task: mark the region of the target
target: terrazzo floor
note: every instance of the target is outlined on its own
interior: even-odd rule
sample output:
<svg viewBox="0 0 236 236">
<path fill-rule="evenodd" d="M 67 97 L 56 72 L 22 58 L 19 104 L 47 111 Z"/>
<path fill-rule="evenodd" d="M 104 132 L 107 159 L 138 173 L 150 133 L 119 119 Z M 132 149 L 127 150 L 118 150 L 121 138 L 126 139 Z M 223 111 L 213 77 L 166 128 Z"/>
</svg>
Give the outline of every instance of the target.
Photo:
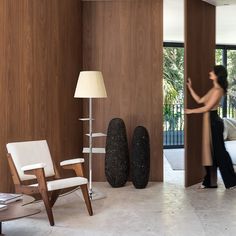
<svg viewBox="0 0 236 236">
<path fill-rule="evenodd" d="M 165 163 L 165 183 L 150 183 L 146 189 L 140 190 L 136 190 L 129 182 L 125 187 L 117 189 L 113 189 L 106 183 L 93 183 L 96 187 L 107 195 L 107 198 L 101 200 L 93 201 L 94 216 L 88 216 L 84 203 L 78 196 L 76 192 L 60 198 L 54 207 L 54 214 L 56 225 L 50 228 L 42 202 L 29 206 L 34 207 L 41 208 L 42 212 L 35 216 L 14 221 L 3 223 L 3 230 L 5 235 L 14 236 L 102 236 L 152 236 L 161 235 L 165 236 L 169 235 L 178 236 L 217 236 L 236 235 L 236 190 L 225 190 L 221 181 L 218 189 L 200 190 L 195 186 L 185 189 L 183 186 L 184 171 L 172 171 L 166 160 Z"/>
</svg>

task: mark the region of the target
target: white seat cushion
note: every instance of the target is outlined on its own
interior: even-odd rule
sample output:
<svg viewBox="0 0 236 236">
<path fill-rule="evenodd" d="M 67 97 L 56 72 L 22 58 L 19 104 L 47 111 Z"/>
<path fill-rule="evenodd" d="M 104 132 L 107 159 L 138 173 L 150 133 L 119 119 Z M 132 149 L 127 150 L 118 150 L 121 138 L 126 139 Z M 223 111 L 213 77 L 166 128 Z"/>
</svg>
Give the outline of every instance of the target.
<svg viewBox="0 0 236 236">
<path fill-rule="evenodd" d="M 83 185 L 88 183 L 88 180 L 86 178 L 82 177 L 72 177 L 70 178 L 60 179 L 51 181 L 47 181 L 47 185 L 48 191 L 51 191 L 61 189 L 69 188 L 71 187 Z M 39 185 L 37 184 L 33 184 L 29 186 L 33 186 L 36 187 Z"/>
<path fill-rule="evenodd" d="M 17 171 L 21 181 L 27 180 L 34 179 L 37 177 L 33 175 L 25 175 L 21 168 L 28 165 L 31 165 L 39 163 L 43 163 L 46 165 L 44 169 L 46 177 L 50 177 L 55 175 L 54 169 L 48 145 L 46 140 L 41 140 L 37 141 L 18 142 L 14 143 L 8 143 L 7 146 L 8 153 L 10 153 Z"/>
<path fill-rule="evenodd" d="M 234 141 L 225 141 L 225 146 L 231 157 L 233 164 L 236 165 L 236 140 L 232 140 Z"/>
</svg>

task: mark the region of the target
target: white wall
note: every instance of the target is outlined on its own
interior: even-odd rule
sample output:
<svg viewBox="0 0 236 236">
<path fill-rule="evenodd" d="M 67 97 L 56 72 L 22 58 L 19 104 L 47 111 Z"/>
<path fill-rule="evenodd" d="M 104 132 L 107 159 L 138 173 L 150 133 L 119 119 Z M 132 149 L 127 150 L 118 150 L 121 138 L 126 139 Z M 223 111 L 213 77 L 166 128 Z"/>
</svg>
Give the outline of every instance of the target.
<svg viewBox="0 0 236 236">
<path fill-rule="evenodd" d="M 184 0 L 164 0 L 164 42 L 184 42 Z M 217 44 L 227 44 L 236 45 L 236 5 L 231 5 L 227 6 L 217 6 L 216 11 L 216 40 Z"/>
</svg>

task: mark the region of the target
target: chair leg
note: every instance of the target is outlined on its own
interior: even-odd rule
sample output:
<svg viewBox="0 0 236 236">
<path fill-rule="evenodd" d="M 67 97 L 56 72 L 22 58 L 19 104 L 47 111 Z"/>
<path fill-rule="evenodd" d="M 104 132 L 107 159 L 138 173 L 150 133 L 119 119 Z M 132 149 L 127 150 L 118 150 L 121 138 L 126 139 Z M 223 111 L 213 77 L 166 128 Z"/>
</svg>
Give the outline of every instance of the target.
<svg viewBox="0 0 236 236">
<path fill-rule="evenodd" d="M 56 190 L 52 192 L 50 201 L 51 205 L 51 209 L 53 207 L 60 194 L 61 190 Z"/>
<path fill-rule="evenodd" d="M 42 197 L 46 210 L 51 227 L 52 226 L 54 226 L 54 219 L 52 211 L 51 204 L 49 200 L 48 192 L 44 191 L 41 191 L 40 193 Z"/>
<path fill-rule="evenodd" d="M 81 187 L 82 192 L 87 208 L 88 211 L 90 216 L 94 215 L 93 214 L 93 212 L 92 208 L 91 203 L 88 192 L 87 184 L 79 186 Z"/>
</svg>

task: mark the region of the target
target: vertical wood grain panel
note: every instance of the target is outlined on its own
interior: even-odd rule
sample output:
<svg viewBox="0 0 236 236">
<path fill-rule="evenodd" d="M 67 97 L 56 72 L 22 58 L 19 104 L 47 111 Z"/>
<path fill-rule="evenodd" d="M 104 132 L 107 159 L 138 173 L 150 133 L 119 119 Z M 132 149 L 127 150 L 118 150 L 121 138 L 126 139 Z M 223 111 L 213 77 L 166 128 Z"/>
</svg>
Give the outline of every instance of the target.
<svg viewBox="0 0 236 236">
<path fill-rule="evenodd" d="M 151 146 L 151 174 L 150 179 L 154 181 L 162 181 L 163 177 L 162 124 L 162 86 L 163 22 L 163 4 L 162 0 L 146 0 L 132 1 L 134 0 L 122 1 L 83 1 L 83 70 L 102 70 L 108 95 L 108 99 L 94 99 L 93 111 L 95 120 L 94 125 L 94 131 L 106 131 L 109 122 L 112 118 L 119 117 L 124 119 L 127 128 L 128 138 L 130 143 L 132 133 L 135 127 L 139 125 L 145 126 L 148 130 L 150 134 Z M 105 180 L 104 171 L 104 156 L 97 155 L 94 159 L 94 179 L 101 181 Z M 84 101 L 84 115 L 87 116 L 88 101 Z M 105 140 L 96 142 L 96 146 L 104 146 Z M 85 126 L 84 131 L 89 127 Z"/>
<path fill-rule="evenodd" d="M 82 65 L 82 30 L 81 5 L 80 0 L 0 0 L 0 7 L 0 104 L 0 130 L 0 191 L 13 191 L 12 183 L 6 158 L 6 151 L 5 146 L 7 142 L 43 139 L 47 139 L 54 160 L 58 165 L 61 160 L 78 156 L 81 152 L 82 144 L 82 127 L 78 120 L 82 112 L 82 102 L 73 98 L 78 75 Z"/>
<path fill-rule="evenodd" d="M 212 70 L 215 63 L 215 7 L 200 0 L 185 0 L 185 84 L 187 79 L 189 76 L 192 80 L 193 87 L 197 93 L 201 96 L 205 94 L 211 86 L 211 82 L 208 78 L 208 74 Z M 201 151 L 202 149 L 202 114 L 194 114 L 192 115 L 185 116 L 185 185 L 188 186 L 198 183 L 202 180 L 203 176 L 202 157 Z M 185 106 L 189 108 L 197 107 L 189 92 L 186 91 L 185 100 Z"/>
</svg>

